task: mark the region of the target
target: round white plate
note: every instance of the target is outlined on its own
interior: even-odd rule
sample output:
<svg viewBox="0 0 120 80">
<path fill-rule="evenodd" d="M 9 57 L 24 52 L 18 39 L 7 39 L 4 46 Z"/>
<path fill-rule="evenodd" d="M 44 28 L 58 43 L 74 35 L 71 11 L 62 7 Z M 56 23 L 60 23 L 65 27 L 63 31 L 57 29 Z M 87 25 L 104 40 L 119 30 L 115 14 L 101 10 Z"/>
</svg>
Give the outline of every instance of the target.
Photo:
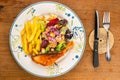
<svg viewBox="0 0 120 80">
<path fill-rule="evenodd" d="M 39 2 L 34 4 L 33 4 L 24 9 L 17 17 L 14 22 L 11 28 L 10 33 L 10 46 L 11 52 L 13 56 L 16 61 L 23 69 L 29 73 L 30 73 L 37 76 L 44 77 L 52 77 L 59 76 L 63 74 L 64 74 L 72 69 L 80 60 L 83 54 L 86 43 L 86 36 L 83 25 L 79 18 L 78 17 L 71 9 L 64 5 L 56 2 Z M 72 30 L 74 34 L 73 37 L 74 45 L 73 49 L 69 50 L 66 54 L 67 54 L 62 60 L 58 61 L 54 64 L 50 66 L 46 66 L 46 67 L 39 64 L 34 63 L 31 58 L 30 56 L 26 55 L 25 54 L 23 50 L 22 51 L 21 38 L 20 33 L 21 31 L 24 27 L 24 23 L 28 20 L 32 19 L 34 16 L 38 16 L 46 14 L 49 14 L 47 13 L 52 13 L 62 17 L 67 20 L 68 20 L 69 28 L 70 29 Z"/>
</svg>

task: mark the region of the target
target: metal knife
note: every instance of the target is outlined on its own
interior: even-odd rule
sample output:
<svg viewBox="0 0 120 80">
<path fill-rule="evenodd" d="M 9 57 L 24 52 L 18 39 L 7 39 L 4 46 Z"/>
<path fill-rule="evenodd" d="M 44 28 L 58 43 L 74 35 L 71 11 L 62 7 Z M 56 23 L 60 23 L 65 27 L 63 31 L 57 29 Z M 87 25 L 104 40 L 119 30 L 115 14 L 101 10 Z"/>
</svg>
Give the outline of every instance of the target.
<svg viewBox="0 0 120 80">
<path fill-rule="evenodd" d="M 98 67 L 99 65 L 98 51 L 98 47 L 99 33 L 99 17 L 97 9 L 95 12 L 95 25 L 94 38 L 94 44 L 93 57 L 93 65 L 94 67 Z"/>
</svg>

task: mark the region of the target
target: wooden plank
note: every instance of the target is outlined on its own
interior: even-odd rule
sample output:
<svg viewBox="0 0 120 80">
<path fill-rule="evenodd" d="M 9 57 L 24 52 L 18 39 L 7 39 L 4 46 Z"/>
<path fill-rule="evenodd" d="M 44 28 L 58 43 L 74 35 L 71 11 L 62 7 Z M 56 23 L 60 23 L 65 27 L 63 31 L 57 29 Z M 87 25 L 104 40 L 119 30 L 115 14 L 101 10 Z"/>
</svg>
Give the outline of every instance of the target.
<svg viewBox="0 0 120 80">
<path fill-rule="evenodd" d="M 85 28 L 87 40 L 86 45 L 85 51 L 83 56 L 81 60 L 76 67 L 69 72 L 61 76 L 54 78 L 47 79 L 34 76 L 26 72 L 20 67 L 17 64 L 13 58 L 10 52 L 9 45 L 9 34 L 12 23 L 19 12 L 29 5 L 33 3 L 39 2 L 45 0 L 0 0 L 0 6 L 3 6 L 3 8 L 0 8 L 0 80 L 120 80 L 120 18 L 120 0 L 73 0 L 53 0 L 64 4 L 66 5 L 75 11 L 78 15 L 82 21 Z M 102 28 L 102 20 L 103 12 L 106 11 L 106 10 L 111 12 L 111 25 L 110 29 L 114 36 L 115 42 L 113 47 L 111 50 L 112 59 L 110 63 L 107 62 L 105 58 L 105 55 L 101 55 L 99 56 L 100 62 L 100 64 L 98 68 L 93 68 L 92 61 L 92 52 L 89 46 L 88 42 L 88 38 L 90 33 L 93 29 L 94 25 L 94 12 L 96 8 L 99 12 L 100 16 L 100 25 Z"/>
</svg>

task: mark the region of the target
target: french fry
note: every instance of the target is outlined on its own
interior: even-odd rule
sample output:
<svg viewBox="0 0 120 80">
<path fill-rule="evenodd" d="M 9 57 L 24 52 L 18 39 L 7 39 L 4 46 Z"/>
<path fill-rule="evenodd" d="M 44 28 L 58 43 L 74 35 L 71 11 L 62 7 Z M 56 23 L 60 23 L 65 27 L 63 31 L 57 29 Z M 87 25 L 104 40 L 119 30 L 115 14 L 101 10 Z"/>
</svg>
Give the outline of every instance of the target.
<svg viewBox="0 0 120 80">
<path fill-rule="evenodd" d="M 37 21 L 41 19 L 37 16 L 36 16 L 32 19 Z"/>
<path fill-rule="evenodd" d="M 30 35 L 29 32 L 29 26 L 27 21 L 25 24 L 25 28 L 27 40 L 29 40 Z"/>
<path fill-rule="evenodd" d="M 32 41 L 31 44 L 34 45 L 35 43 L 35 41 Z"/>
<path fill-rule="evenodd" d="M 37 27 L 37 23 L 38 21 L 36 17 L 34 17 L 33 20 L 34 27 Z"/>
<path fill-rule="evenodd" d="M 37 39 L 36 48 L 37 51 L 40 51 L 40 43 L 41 45 L 40 39 Z"/>
<path fill-rule="evenodd" d="M 32 43 L 30 43 L 29 46 L 29 53 L 32 53 Z"/>
<path fill-rule="evenodd" d="M 23 27 L 23 30 L 21 31 L 21 35 L 22 37 L 25 33 L 25 29 Z"/>
<path fill-rule="evenodd" d="M 23 48 L 26 54 L 28 54 L 28 52 L 27 47 L 28 49 L 27 42 L 26 35 L 24 35 L 23 38 Z"/>
<path fill-rule="evenodd" d="M 30 19 L 27 23 L 29 27 L 28 26 L 28 30 L 29 36 L 32 32 L 31 23 Z"/>
<path fill-rule="evenodd" d="M 31 23 L 31 27 L 30 25 L 31 29 L 31 33 L 32 33 L 34 29 L 34 25 L 32 20 Z"/>
<path fill-rule="evenodd" d="M 33 53 L 38 54 L 38 51 L 35 49 L 33 49 Z"/>
<path fill-rule="evenodd" d="M 28 38 L 28 42 L 31 42 L 33 39 L 37 31 L 37 27 L 34 27 L 34 29 L 29 39 Z"/>
<path fill-rule="evenodd" d="M 40 35 L 41 31 L 39 29 L 35 36 L 34 40 L 37 41 L 37 40 Z"/>
<path fill-rule="evenodd" d="M 33 39 L 31 43 L 33 49 L 34 47 L 35 49 L 35 41 Z"/>
<path fill-rule="evenodd" d="M 40 19 L 38 17 L 33 20 L 35 20 L 35 24 L 37 25 L 35 25 L 39 31 L 40 29 Z"/>
<path fill-rule="evenodd" d="M 40 30 L 40 20 L 39 22 L 38 20 L 37 25 L 38 30 Z"/>
</svg>

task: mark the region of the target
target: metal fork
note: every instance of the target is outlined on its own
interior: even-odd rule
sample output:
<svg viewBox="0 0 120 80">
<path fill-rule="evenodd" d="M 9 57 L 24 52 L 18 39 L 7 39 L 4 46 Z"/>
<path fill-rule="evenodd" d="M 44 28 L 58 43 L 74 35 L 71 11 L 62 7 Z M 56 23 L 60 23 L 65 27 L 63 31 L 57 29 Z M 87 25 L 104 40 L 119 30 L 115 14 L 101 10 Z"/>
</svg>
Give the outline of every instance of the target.
<svg viewBox="0 0 120 80">
<path fill-rule="evenodd" d="M 110 61 L 111 60 L 110 49 L 109 44 L 110 46 L 109 41 L 109 34 L 110 22 L 110 12 L 104 12 L 103 19 L 103 26 L 105 29 L 107 33 L 106 42 L 106 57 L 107 61 Z"/>
</svg>

